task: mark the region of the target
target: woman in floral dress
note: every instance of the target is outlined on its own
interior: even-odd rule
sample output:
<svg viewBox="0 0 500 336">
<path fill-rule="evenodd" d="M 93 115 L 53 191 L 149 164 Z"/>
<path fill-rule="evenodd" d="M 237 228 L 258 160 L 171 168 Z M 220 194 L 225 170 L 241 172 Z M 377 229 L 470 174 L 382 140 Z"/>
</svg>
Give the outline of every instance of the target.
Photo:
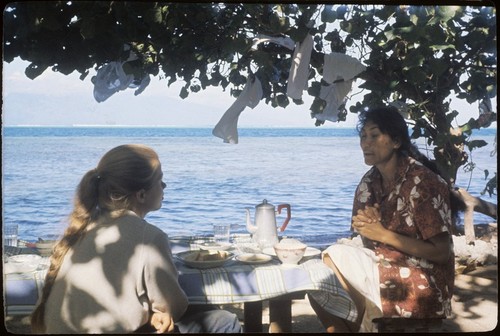
<svg viewBox="0 0 500 336">
<path fill-rule="evenodd" d="M 348 244 L 335 244 L 324 251 L 323 260 L 337 275 L 344 287 L 351 295 L 358 311 L 357 322 L 343 320 L 328 313 L 311 297 L 311 304 L 328 332 L 351 331 L 377 331 L 372 319 L 382 317 L 423 318 L 445 318 L 450 315 L 454 280 L 454 257 L 451 230 L 453 217 L 450 205 L 449 185 L 439 176 L 429 160 L 421 154 L 411 143 L 406 122 L 396 109 L 380 108 L 361 113 L 358 128 L 360 132 L 360 143 L 365 162 L 372 167 L 362 178 L 355 192 L 353 208 L 352 229 L 361 236 L 363 247 Z"/>
</svg>

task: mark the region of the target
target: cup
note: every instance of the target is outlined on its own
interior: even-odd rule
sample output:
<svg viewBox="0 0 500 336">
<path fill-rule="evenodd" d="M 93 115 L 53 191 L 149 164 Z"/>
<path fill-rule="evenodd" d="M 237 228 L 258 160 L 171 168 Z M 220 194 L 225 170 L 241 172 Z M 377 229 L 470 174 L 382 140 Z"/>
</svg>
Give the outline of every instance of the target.
<svg viewBox="0 0 500 336">
<path fill-rule="evenodd" d="M 214 224 L 213 226 L 214 234 L 214 238 L 215 242 L 224 243 L 229 243 L 230 231 L 230 225 L 228 224 Z"/>
<path fill-rule="evenodd" d="M 18 225 L 11 225 L 4 227 L 4 245 L 7 246 L 16 246 L 17 248 L 18 242 Z"/>
</svg>

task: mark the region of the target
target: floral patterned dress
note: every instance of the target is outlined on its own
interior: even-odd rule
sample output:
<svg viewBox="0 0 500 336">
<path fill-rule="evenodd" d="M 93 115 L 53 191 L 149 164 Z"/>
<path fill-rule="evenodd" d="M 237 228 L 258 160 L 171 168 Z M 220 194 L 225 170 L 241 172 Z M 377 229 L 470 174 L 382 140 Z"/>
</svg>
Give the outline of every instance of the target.
<svg viewBox="0 0 500 336">
<path fill-rule="evenodd" d="M 353 215 L 360 209 L 378 203 L 381 211 L 382 223 L 388 229 L 410 237 L 426 240 L 443 232 L 451 232 L 451 216 L 448 185 L 443 179 L 414 159 L 408 157 L 400 159 L 395 187 L 389 194 L 383 194 L 382 179 L 378 170 L 374 167 L 366 173 L 360 182 L 356 191 L 353 208 Z M 451 301 L 454 283 L 454 255 L 451 255 L 449 261 L 442 266 L 425 259 L 406 254 L 382 243 L 363 238 L 364 247 L 373 249 L 379 258 L 380 292 L 384 317 L 425 318 L 445 318 L 451 315 Z M 450 233 L 450 244 L 452 244 L 452 238 Z"/>
</svg>

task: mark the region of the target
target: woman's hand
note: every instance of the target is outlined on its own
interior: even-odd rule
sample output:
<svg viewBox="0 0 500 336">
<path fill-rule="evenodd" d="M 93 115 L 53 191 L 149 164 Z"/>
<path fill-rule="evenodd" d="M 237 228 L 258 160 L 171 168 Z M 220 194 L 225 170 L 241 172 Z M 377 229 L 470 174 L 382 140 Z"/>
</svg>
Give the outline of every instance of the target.
<svg viewBox="0 0 500 336">
<path fill-rule="evenodd" d="M 352 220 L 352 224 L 355 230 L 361 235 L 371 240 L 380 242 L 385 244 L 390 245 L 398 250 L 411 255 L 429 260 L 439 264 L 443 264 L 447 262 L 452 252 L 452 246 L 450 242 L 450 238 L 448 233 L 444 232 L 426 240 L 418 239 L 402 235 L 387 229 L 381 223 L 381 218 L 378 203 L 371 207 L 367 207 L 362 210 L 358 210 L 357 215 L 353 216 Z"/>
<path fill-rule="evenodd" d="M 157 333 L 166 333 L 173 332 L 174 330 L 174 322 L 171 314 L 167 313 L 153 313 L 151 317 L 151 319 L 150 323 L 157 331 Z"/>
<path fill-rule="evenodd" d="M 382 234 L 386 230 L 381 223 L 381 218 L 378 203 L 373 206 L 369 206 L 364 209 L 360 209 L 357 211 L 357 215 L 353 216 L 352 221 L 354 229 L 361 235 L 371 240 L 378 241 Z"/>
</svg>

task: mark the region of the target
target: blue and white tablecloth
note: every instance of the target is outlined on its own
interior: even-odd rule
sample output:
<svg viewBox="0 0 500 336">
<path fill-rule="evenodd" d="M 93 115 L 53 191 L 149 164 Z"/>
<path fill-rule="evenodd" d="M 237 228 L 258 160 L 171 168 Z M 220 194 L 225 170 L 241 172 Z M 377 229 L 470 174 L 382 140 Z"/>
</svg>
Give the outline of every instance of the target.
<svg viewBox="0 0 500 336">
<path fill-rule="evenodd" d="M 276 261 L 264 264 L 254 265 L 242 264 L 236 261 L 230 261 L 221 267 L 204 269 L 191 268 L 182 264 L 177 264 L 179 272 L 179 281 L 182 287 L 187 294 L 191 303 L 200 304 L 226 304 L 257 301 L 269 299 L 296 292 L 306 291 L 325 307 L 329 311 L 338 316 L 353 320 L 357 315 L 353 301 L 345 291 L 332 271 L 319 259 L 312 259 L 295 266 L 285 266 Z"/>
</svg>

